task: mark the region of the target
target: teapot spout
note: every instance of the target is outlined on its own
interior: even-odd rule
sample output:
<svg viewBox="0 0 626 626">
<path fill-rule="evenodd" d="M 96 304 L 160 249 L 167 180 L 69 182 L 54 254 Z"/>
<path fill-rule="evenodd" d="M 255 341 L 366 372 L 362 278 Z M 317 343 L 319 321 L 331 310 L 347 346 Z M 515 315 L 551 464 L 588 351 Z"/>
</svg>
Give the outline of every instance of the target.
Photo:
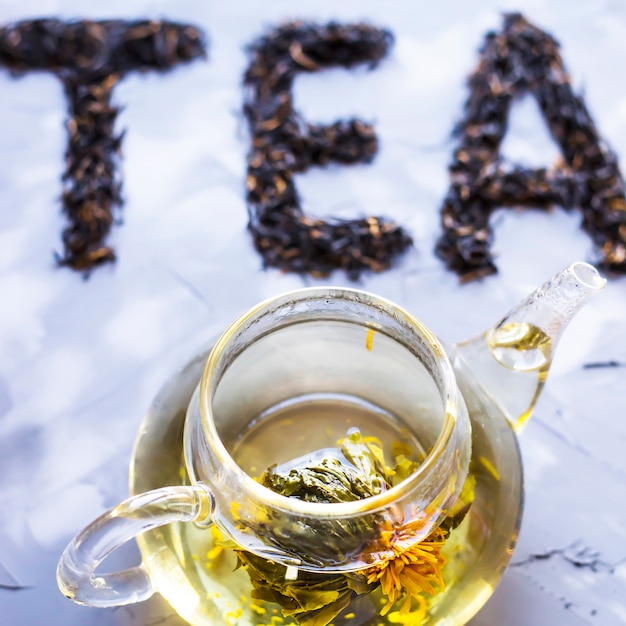
<svg viewBox="0 0 626 626">
<path fill-rule="evenodd" d="M 464 378 L 473 378 L 472 382 L 488 394 L 490 401 L 498 404 L 516 430 L 520 430 L 528 420 L 544 385 L 556 347 L 564 330 L 579 310 L 598 292 L 605 286 L 606 281 L 593 266 L 583 262 L 576 262 L 552 277 L 514 308 L 500 321 L 480 336 L 455 346 L 455 365 Z"/>
</svg>

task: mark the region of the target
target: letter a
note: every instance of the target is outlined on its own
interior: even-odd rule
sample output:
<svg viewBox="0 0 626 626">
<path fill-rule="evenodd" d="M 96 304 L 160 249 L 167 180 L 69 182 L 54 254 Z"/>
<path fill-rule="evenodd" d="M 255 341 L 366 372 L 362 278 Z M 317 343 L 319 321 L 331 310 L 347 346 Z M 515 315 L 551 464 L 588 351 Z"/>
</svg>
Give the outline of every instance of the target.
<svg viewBox="0 0 626 626">
<path fill-rule="evenodd" d="M 499 207 L 524 207 L 550 209 L 554 204 L 567 209 L 579 209 L 582 214 L 582 228 L 588 233 L 599 252 L 599 265 L 609 271 L 626 273 L 626 210 L 625 185 L 615 156 L 602 141 L 582 98 L 574 94 L 555 39 L 531 24 L 519 14 L 505 15 L 503 31 L 487 34 L 478 67 L 469 79 L 470 95 L 465 105 L 465 118 L 456 130 L 461 139 L 450 167 L 451 184 L 441 211 L 443 234 L 437 244 L 437 253 L 465 282 L 497 272 L 490 250 L 493 235 L 489 222 L 490 214 Z M 506 131 L 509 112 L 513 97 L 526 90 L 535 97 L 554 139 L 561 149 L 564 163 L 550 169 L 529 169 L 504 164 L 499 155 L 500 144 Z"/>
</svg>

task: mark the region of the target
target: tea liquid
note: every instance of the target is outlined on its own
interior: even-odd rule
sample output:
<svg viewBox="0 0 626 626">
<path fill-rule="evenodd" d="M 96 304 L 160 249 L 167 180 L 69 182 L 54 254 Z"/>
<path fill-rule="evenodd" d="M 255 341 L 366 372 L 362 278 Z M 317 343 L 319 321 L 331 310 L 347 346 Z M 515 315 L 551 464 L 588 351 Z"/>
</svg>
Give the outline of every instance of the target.
<svg viewBox="0 0 626 626">
<path fill-rule="evenodd" d="M 510 467 L 515 437 L 510 429 L 502 431 L 503 418 L 485 411 L 484 398 L 467 390 L 474 415 L 472 474 L 477 478 L 475 500 L 464 522 L 450 534 L 444 549 L 448 563 L 444 566 L 445 591 L 432 598 L 425 596 L 423 605 L 411 614 L 402 617 L 395 608 L 383 618 L 379 614 L 385 601 L 379 591 L 358 597 L 331 623 L 335 626 L 388 625 L 402 623 L 414 625 L 444 623 L 451 626 L 465 622 L 491 593 L 500 571 L 508 559 L 516 536 L 519 491 L 516 487 L 515 467 Z M 252 600 L 250 579 L 243 568 L 237 569 L 236 553 L 219 545 L 220 534 L 211 529 L 200 529 L 191 524 L 174 524 L 145 533 L 139 540 L 142 553 L 160 591 L 185 619 L 196 625 L 217 626 L 222 624 L 249 626 L 295 624 L 295 620 L 283 616 L 280 605 Z M 386 456 L 391 460 L 391 447 L 402 441 L 417 460 L 426 452 L 400 421 L 381 409 L 350 397 L 334 395 L 299 397 L 279 405 L 259 416 L 241 436 L 234 448 L 233 456 L 249 474 L 258 475 L 273 463 L 282 463 L 313 450 L 336 446 L 349 427 L 358 426 L 363 434 L 378 437 L 383 444 Z M 187 482 L 182 455 L 182 427 L 185 413 L 182 409 L 173 417 L 144 430 L 135 455 L 133 490 L 138 491 L 165 485 Z M 494 427 L 498 430 L 499 448 L 494 448 Z"/>
<path fill-rule="evenodd" d="M 472 364 L 472 372 L 485 388 L 496 390 L 499 406 L 517 430 L 521 429 L 529 419 L 545 383 L 552 358 L 552 343 L 550 337 L 543 331 L 532 324 L 516 322 L 511 322 L 495 327 L 483 335 L 457 345 L 458 355 L 455 364 L 460 366 L 459 356 Z M 486 400 L 488 405 L 493 405 L 493 401 Z"/>
<path fill-rule="evenodd" d="M 417 439 L 403 423 L 387 412 L 360 399 L 340 394 L 312 394 L 291 399 L 265 411 L 243 432 L 231 451 L 234 460 L 251 476 L 258 477 L 270 466 L 286 464 L 300 457 L 318 455 L 329 449 L 338 449 L 338 443 L 350 429 L 357 427 L 364 436 L 378 438 L 382 445 L 387 463 L 392 466 L 399 447 L 409 459 L 420 462 L 426 455 Z M 297 624 L 296 619 L 284 617 L 280 605 L 251 599 L 252 588 L 245 568 L 236 569 L 238 559 L 233 551 L 219 547 L 219 533 L 199 530 L 189 524 L 181 529 L 181 540 L 191 551 L 190 569 L 202 590 L 214 603 L 216 610 L 214 624 L 220 616 L 227 624 L 258 625 Z M 335 625 L 388 624 L 378 615 L 384 601 L 379 592 L 358 597 L 338 616 L 331 621 Z"/>
<path fill-rule="evenodd" d="M 281 465 L 303 456 L 330 448 L 337 449 L 339 441 L 346 437 L 347 432 L 353 428 L 358 428 L 363 436 L 376 437 L 382 445 L 387 465 L 391 466 L 395 463 L 392 448 L 402 447 L 402 452 L 412 461 L 420 462 L 425 457 L 425 453 L 417 439 L 402 423 L 387 412 L 360 399 L 340 394 L 312 394 L 288 400 L 270 409 L 259 416 L 240 437 L 232 452 L 233 459 L 250 475 L 256 478 L 272 465 Z"/>
</svg>

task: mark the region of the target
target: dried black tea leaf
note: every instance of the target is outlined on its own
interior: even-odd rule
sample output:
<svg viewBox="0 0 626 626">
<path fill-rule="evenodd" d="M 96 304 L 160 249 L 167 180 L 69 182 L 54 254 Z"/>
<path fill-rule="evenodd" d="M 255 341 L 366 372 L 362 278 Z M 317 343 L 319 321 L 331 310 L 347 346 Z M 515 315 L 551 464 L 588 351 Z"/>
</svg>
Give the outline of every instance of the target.
<svg viewBox="0 0 626 626">
<path fill-rule="evenodd" d="M 0 64 L 16 75 L 35 70 L 52 72 L 62 81 L 69 104 L 69 119 L 66 125 L 69 133 L 62 204 L 71 224 L 63 231 L 64 253 L 57 262 L 77 270 L 87 270 L 115 258 L 112 248 L 104 243 L 113 223 L 113 210 L 122 204 L 120 179 L 116 169 L 123 133 L 115 134 L 114 126 L 119 109 L 111 104 L 112 90 L 124 75 L 132 71 L 165 71 L 182 62 L 187 62 L 205 55 L 205 47 L 201 31 L 193 26 L 162 21 L 83 20 L 64 22 L 53 18 L 19 22 L 0 28 Z"/>
<path fill-rule="evenodd" d="M 399 226 L 382 217 L 326 221 L 303 214 L 294 180 L 295 173 L 333 162 L 345 164 L 371 162 L 379 145 L 373 126 L 356 119 L 339 121 L 331 125 L 308 124 L 293 108 L 292 84 L 297 74 L 336 66 L 348 68 L 364 63 L 373 68 L 388 52 L 392 43 L 391 32 L 367 25 L 330 23 L 323 26 L 294 21 L 278 27 L 256 41 L 249 48 L 251 61 L 243 79 L 246 91 L 244 110 L 250 128 L 252 147 L 248 155 L 247 192 L 249 223 L 255 246 L 262 256 L 265 266 L 277 267 L 285 271 L 325 275 L 341 267 L 354 279 L 364 270 L 380 271 L 389 267 L 394 259 L 411 244 L 411 239 Z"/>
<path fill-rule="evenodd" d="M 574 94 L 555 39 L 526 20 L 521 14 L 505 14 L 503 31 L 488 33 L 481 51 L 479 65 L 469 79 L 470 95 L 465 104 L 465 116 L 454 132 L 461 139 L 449 169 L 451 182 L 441 213 L 443 231 L 436 248 L 437 253 L 465 282 L 497 272 L 490 248 L 494 236 L 488 220 L 495 209 L 503 207 L 524 207 L 547 210 L 556 205 L 568 210 L 579 209 L 582 214 L 582 227 L 591 237 L 601 256 L 599 263 L 606 271 L 626 273 L 626 199 L 624 182 L 616 157 L 602 140 L 581 96 Z M 525 92 L 532 94 L 536 99 L 550 131 L 562 152 L 563 162 L 550 169 L 529 169 L 504 163 L 498 152 L 506 130 L 510 108 L 514 98 Z"/>
</svg>

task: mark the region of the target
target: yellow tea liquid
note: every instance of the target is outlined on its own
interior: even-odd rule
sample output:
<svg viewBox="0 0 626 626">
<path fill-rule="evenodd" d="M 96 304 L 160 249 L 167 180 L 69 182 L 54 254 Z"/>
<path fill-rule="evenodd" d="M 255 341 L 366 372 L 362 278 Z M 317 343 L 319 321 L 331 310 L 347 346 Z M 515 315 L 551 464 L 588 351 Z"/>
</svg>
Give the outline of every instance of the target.
<svg viewBox="0 0 626 626">
<path fill-rule="evenodd" d="M 235 461 L 251 476 L 258 477 L 270 466 L 284 464 L 296 458 L 329 448 L 336 449 L 339 441 L 346 437 L 346 433 L 353 428 L 358 428 L 364 436 L 377 438 L 382 445 L 387 465 L 393 466 L 395 456 L 393 450 L 401 447 L 403 452 L 411 461 L 420 462 L 425 456 L 425 452 L 414 435 L 389 413 L 360 399 L 338 394 L 312 394 L 291 399 L 272 408 L 260 415 L 241 435 L 231 453 Z"/>
<path fill-rule="evenodd" d="M 384 617 L 379 614 L 385 600 L 379 591 L 358 597 L 331 623 L 337 626 L 409 624 L 435 624 L 442 620 L 448 626 L 464 623 L 491 593 L 510 554 L 515 540 L 519 510 L 519 476 L 512 461 L 517 453 L 514 434 L 500 415 L 491 413 L 486 408 L 485 398 L 468 390 L 473 416 L 473 457 L 471 470 L 476 478 L 475 500 L 462 524 L 450 534 L 444 549 L 447 563 L 444 567 L 445 591 L 433 597 L 425 595 L 422 605 L 414 604 L 415 612 L 402 616 L 395 607 Z M 138 540 L 144 559 L 160 591 L 184 618 L 196 625 L 217 626 L 223 624 L 248 626 L 296 624 L 295 620 L 283 616 L 280 605 L 252 600 L 250 579 L 244 568 L 237 569 L 236 553 L 219 545 L 220 534 L 211 529 L 200 529 L 192 524 L 174 524 L 148 532 Z M 337 445 L 348 429 L 355 426 L 365 435 L 379 437 L 389 462 L 393 459 L 392 448 L 401 442 L 415 460 L 421 460 L 426 452 L 402 423 L 385 411 L 356 399 L 338 395 L 327 395 L 296 398 L 265 412 L 243 432 L 231 451 L 234 458 L 249 475 L 257 476 L 274 463 L 283 463 L 308 452 Z M 132 490 L 136 493 L 160 486 L 187 482 L 182 455 L 182 432 L 185 402 L 181 393 L 181 404 L 175 413 L 173 404 L 160 406 L 169 415 L 149 416 L 137 445 L 131 476 Z M 497 450 L 493 445 L 495 429 L 499 440 Z"/>
</svg>

